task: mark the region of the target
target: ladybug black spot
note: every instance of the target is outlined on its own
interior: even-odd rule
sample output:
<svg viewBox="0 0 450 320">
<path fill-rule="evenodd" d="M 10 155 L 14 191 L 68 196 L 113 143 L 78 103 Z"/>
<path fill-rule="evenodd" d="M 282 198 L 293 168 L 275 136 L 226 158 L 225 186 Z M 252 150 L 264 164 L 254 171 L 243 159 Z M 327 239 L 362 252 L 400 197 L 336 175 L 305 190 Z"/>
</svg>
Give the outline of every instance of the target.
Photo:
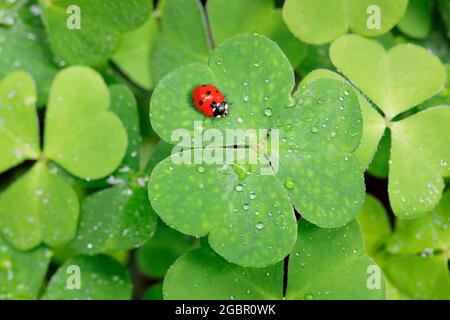
<svg viewBox="0 0 450 320">
<path fill-rule="evenodd" d="M 204 84 L 203 83 L 202 87 L 206 87 L 208 85 Z"/>
<path fill-rule="evenodd" d="M 199 104 L 200 105 L 202 106 L 203 105 L 203 101 L 200 101 Z"/>
<path fill-rule="evenodd" d="M 206 91 L 206 95 L 209 96 L 211 95 L 211 91 Z"/>
</svg>

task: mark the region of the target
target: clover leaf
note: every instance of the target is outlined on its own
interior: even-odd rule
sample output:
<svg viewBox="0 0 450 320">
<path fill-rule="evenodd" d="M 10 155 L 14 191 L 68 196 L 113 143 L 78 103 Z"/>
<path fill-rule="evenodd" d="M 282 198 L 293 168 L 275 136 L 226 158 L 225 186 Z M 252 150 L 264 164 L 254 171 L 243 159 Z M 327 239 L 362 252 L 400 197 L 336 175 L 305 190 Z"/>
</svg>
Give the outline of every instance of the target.
<svg viewBox="0 0 450 320">
<path fill-rule="evenodd" d="M 39 291 L 43 282 L 52 255 L 51 251 L 42 247 L 37 248 L 31 251 L 25 252 L 17 251 L 6 243 L 0 238 L 0 300 L 10 300 L 37 299 Z"/>
<path fill-rule="evenodd" d="M 182 67 L 165 77 L 157 86 L 152 97 L 150 116 L 154 130 L 170 144 L 172 131 L 182 129 L 195 135 L 194 121 L 200 121 L 205 129 L 211 128 L 225 134 L 227 129 L 276 129 L 280 131 L 279 172 L 268 175 L 261 174 L 268 157 L 277 157 L 268 151 L 258 154 L 253 143 L 244 137 L 237 136 L 236 145 L 248 145 L 250 155 L 259 158 L 258 164 L 207 164 L 176 164 L 172 155 L 154 169 L 149 185 L 149 195 L 153 208 L 166 223 L 184 233 L 196 236 L 208 235 L 212 248 L 231 262 L 247 266 L 262 267 L 280 260 L 289 253 L 296 239 L 295 219 L 290 201 L 307 220 L 324 227 L 335 227 L 344 225 L 353 219 L 362 205 L 364 186 L 360 166 L 352 152 L 359 146 L 362 126 L 358 100 L 349 85 L 336 80 L 322 79 L 309 83 L 292 96 L 293 74 L 290 64 L 276 44 L 262 36 L 253 34 L 236 37 L 225 42 L 211 54 L 209 65 L 193 64 Z M 232 107 L 230 116 L 221 121 L 206 119 L 193 108 L 189 94 L 198 83 L 213 83 L 223 91 Z M 228 145 L 222 141 L 215 141 L 205 152 L 219 152 Z M 188 158 L 195 154 L 195 149 L 178 153 L 183 158 Z M 236 160 L 244 160 L 237 149 L 227 148 L 226 152 L 236 153 Z M 191 140 L 179 142 L 190 149 Z M 178 190 L 174 194 L 174 184 Z M 177 114 L 172 112 L 176 106 Z"/>
<path fill-rule="evenodd" d="M 8 74 L 14 71 L 20 70 L 28 72 L 32 75 L 36 82 L 38 89 L 38 106 L 44 105 L 46 101 L 51 83 L 59 67 L 54 60 L 50 49 L 45 39 L 45 35 L 41 29 L 25 25 L 20 25 L 10 29 L 6 29 L 0 28 L 0 78 L 4 77 Z"/>
<path fill-rule="evenodd" d="M 337 39 L 330 48 L 331 58 L 336 67 L 376 104 L 384 118 L 373 118 L 379 127 L 383 125 L 391 131 L 392 142 L 389 170 L 389 196 L 392 208 L 396 215 L 402 218 L 413 218 L 433 209 L 439 200 L 444 186 L 442 177 L 449 174 L 447 163 L 450 162 L 450 155 L 447 148 L 442 147 L 450 143 L 448 129 L 445 123 L 449 122 L 450 110 L 448 106 L 432 108 L 405 118 L 398 115 L 421 103 L 442 89 L 446 79 L 445 70 L 439 59 L 423 48 L 409 44 L 396 46 L 387 52 L 379 43 L 354 35 L 348 35 Z M 411 156 L 419 157 L 420 152 L 420 159 L 411 162 Z"/>
<path fill-rule="evenodd" d="M 66 261 L 56 272 L 50 280 L 43 298 L 45 300 L 127 300 L 131 298 L 131 288 L 132 288 L 130 276 L 125 268 L 113 258 L 103 255 L 95 256 L 77 256 Z"/>
<path fill-rule="evenodd" d="M 299 224 L 298 239 L 296 245 L 289 258 L 289 262 L 287 266 L 287 286 L 285 298 L 290 300 L 311 299 L 383 299 L 385 295 L 384 281 L 380 272 L 379 288 L 368 288 L 368 267 L 373 266 L 373 262 L 364 252 L 362 236 L 358 223 L 352 222 L 346 226 L 335 229 L 321 229 L 303 220 Z M 164 281 L 163 289 L 164 299 L 283 299 L 283 262 L 270 267 L 254 269 L 231 264 L 207 248 L 201 248 L 189 252 L 176 261 L 169 270 Z"/>
<path fill-rule="evenodd" d="M 99 74 L 86 67 L 73 67 L 64 70 L 58 74 L 52 86 L 46 116 L 46 124 L 44 136 L 44 153 L 49 159 L 53 160 L 71 173 L 79 177 L 92 179 L 101 178 L 112 172 L 124 157 L 127 144 L 127 135 L 119 118 L 109 110 L 111 101 L 108 89 Z M 80 97 L 79 92 L 90 92 L 93 94 Z M 102 154 L 97 150 L 99 145 L 103 146 Z M 78 81 L 81 77 L 85 81 Z M 102 129 L 97 129 L 100 124 Z"/>
<path fill-rule="evenodd" d="M 283 17 L 288 27 L 296 37 L 305 42 L 313 44 L 323 44 L 331 41 L 344 34 L 350 29 L 352 32 L 367 36 L 375 36 L 383 34 L 393 28 L 403 15 L 407 7 L 408 1 L 406 0 L 391 1 L 387 0 L 361 0 L 356 2 L 348 0 L 287 0 L 283 7 Z M 379 14 L 380 21 L 380 25 L 369 28 L 369 20 L 377 17 Z"/>
<path fill-rule="evenodd" d="M 434 210 L 419 218 L 412 220 L 401 220 L 397 221 L 395 233 L 389 240 L 387 250 L 390 252 L 398 254 L 426 254 L 429 250 L 448 252 L 450 245 L 450 233 L 448 229 L 450 220 L 450 192 L 446 191 L 441 200 Z"/>
<path fill-rule="evenodd" d="M 122 35 L 118 48 L 111 60 L 129 77 L 138 85 L 146 89 L 151 89 L 154 85 L 152 78 L 151 65 L 150 56 L 157 30 L 157 24 L 155 16 L 153 14 L 143 25 L 136 29 Z"/>
<path fill-rule="evenodd" d="M 405 34 L 413 38 L 426 38 L 429 34 L 431 30 L 432 24 L 432 3 L 428 0 L 413 0 L 408 2 L 409 3 L 405 13 L 401 20 L 398 23 L 398 28 Z"/>
<path fill-rule="evenodd" d="M 369 164 L 373 156 L 378 142 L 385 129 L 382 118 L 372 107 L 366 98 L 357 90 L 353 90 L 358 99 L 364 124 L 363 127 L 363 132 L 361 144 L 355 153 L 360 163 L 362 168 L 366 168 Z M 322 78 L 326 78 L 338 80 L 348 83 L 343 77 L 338 74 L 328 70 L 322 69 L 317 69 L 306 75 L 300 84 L 304 85 L 313 80 Z"/>
<path fill-rule="evenodd" d="M 145 179 L 137 177 L 135 182 L 122 185 L 118 185 L 98 192 L 91 195 L 84 200 L 81 208 L 80 219 L 77 236 L 72 245 L 78 253 L 90 254 L 103 253 L 101 252 L 126 250 L 143 245 L 153 234 L 156 226 L 156 217 L 149 203 L 146 188 Z"/>
<path fill-rule="evenodd" d="M 369 195 L 366 199 L 366 203 L 359 217 L 363 229 L 367 247 L 367 251 L 376 261 L 380 265 L 390 284 L 388 292 L 391 297 L 396 298 L 429 299 L 450 299 L 450 282 L 447 263 L 448 255 L 445 249 L 448 243 L 446 239 L 448 232 L 446 231 L 449 193 L 447 192 L 436 209 L 432 212 L 426 213 L 426 216 L 410 221 L 397 220 L 395 231 L 391 232 L 385 209 L 379 201 Z M 424 241 L 421 243 L 422 237 Z"/>
<path fill-rule="evenodd" d="M 8 75 L 0 82 L 0 149 L 2 153 L 0 160 L 0 172 L 3 172 L 21 163 L 26 160 L 36 160 L 39 156 L 39 134 L 37 114 L 33 108 L 33 106 L 36 101 L 36 90 L 34 82 L 26 73 L 20 72 L 16 72 Z"/>
<path fill-rule="evenodd" d="M 122 34 L 140 26 L 149 18 L 151 11 L 151 2 L 147 0 L 131 0 L 127 1 L 113 0 L 106 2 L 99 0 L 88 1 L 78 0 L 39 0 L 42 11 L 42 17 L 49 35 L 51 46 L 56 55 L 60 57 L 70 64 L 83 64 L 91 66 L 97 66 L 105 64 L 114 53 L 118 46 Z M 71 17 L 79 20 L 79 26 L 69 26 Z M 75 5 L 77 9 L 73 10 Z"/>
<path fill-rule="evenodd" d="M 127 135 L 120 120 L 109 109 L 109 92 L 101 77 L 94 71 L 85 67 L 72 67 L 61 71 L 56 77 L 52 86 L 47 111 L 44 138 L 44 152 L 40 150 L 38 122 L 35 108 L 36 92 L 30 75 L 21 72 L 10 74 L 2 81 L 0 95 L 0 117 L 2 124 L 0 132 L 5 138 L 6 144 L 0 144 L 3 155 L 0 170 L 7 170 L 27 160 L 37 160 L 28 171 L 23 172 L 4 190 L 0 193 L 0 232 L 5 239 L 19 249 L 28 250 L 43 242 L 47 245 L 53 247 L 64 245 L 74 237 L 77 223 L 79 206 L 76 193 L 57 170 L 53 170 L 53 162 L 62 166 L 80 178 L 103 177 L 115 169 L 123 158 L 127 147 Z"/>
</svg>

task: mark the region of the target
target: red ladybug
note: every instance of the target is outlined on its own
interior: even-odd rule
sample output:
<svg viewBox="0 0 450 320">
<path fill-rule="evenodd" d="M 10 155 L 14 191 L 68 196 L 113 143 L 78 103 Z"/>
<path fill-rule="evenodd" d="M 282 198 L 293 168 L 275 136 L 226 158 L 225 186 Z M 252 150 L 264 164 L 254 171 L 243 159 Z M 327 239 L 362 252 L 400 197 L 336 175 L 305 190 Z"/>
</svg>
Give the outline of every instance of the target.
<svg viewBox="0 0 450 320">
<path fill-rule="evenodd" d="M 193 101 L 196 109 L 208 117 L 213 117 L 218 118 L 227 117 L 228 113 L 229 106 L 225 99 L 224 95 L 214 86 L 209 84 L 202 84 L 204 85 L 199 85 L 193 90 L 192 95 Z"/>
</svg>

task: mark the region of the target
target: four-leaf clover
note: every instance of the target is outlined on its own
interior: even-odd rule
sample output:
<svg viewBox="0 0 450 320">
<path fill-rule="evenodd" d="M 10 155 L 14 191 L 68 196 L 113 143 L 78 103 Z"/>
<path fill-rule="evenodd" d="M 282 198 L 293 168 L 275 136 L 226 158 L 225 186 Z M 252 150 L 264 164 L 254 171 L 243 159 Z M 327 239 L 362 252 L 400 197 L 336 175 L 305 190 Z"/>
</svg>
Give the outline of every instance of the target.
<svg viewBox="0 0 450 320">
<path fill-rule="evenodd" d="M 364 200 L 364 185 L 361 168 L 353 153 L 360 144 L 362 129 L 361 113 L 358 100 L 350 85 L 332 79 L 321 79 L 300 87 L 295 94 L 291 95 L 294 85 L 294 75 L 289 61 L 275 43 L 257 33 L 235 37 L 225 42 L 211 54 L 208 65 L 196 63 L 181 67 L 161 80 L 154 92 L 151 103 L 150 116 L 153 127 L 160 137 L 169 143 L 176 144 L 171 134 L 179 129 L 194 137 L 204 130 L 211 129 L 226 136 L 227 130 L 265 129 L 273 134 L 258 140 L 257 144 L 239 135 L 233 143 L 221 141 L 199 141 L 200 145 L 191 146 L 191 140 L 184 140 L 179 144 L 186 148 L 161 162 L 153 171 L 149 184 L 149 195 L 153 208 L 166 223 L 181 232 L 198 237 L 209 235 L 210 246 L 229 261 L 245 266 L 263 267 L 281 260 L 291 251 L 296 239 L 296 222 L 293 207 L 307 220 L 321 227 L 337 227 L 349 223 L 358 212 Z M 231 106 L 230 116 L 222 120 L 205 118 L 193 108 L 190 95 L 195 85 L 210 83 L 221 89 Z M 238 153 L 238 149 L 245 149 L 259 160 L 258 164 L 236 161 L 232 163 L 192 163 L 179 164 L 173 157 L 189 158 L 199 151 L 207 154 L 218 152 Z M 270 161 L 273 165 L 279 158 L 279 170 L 270 167 L 270 174 L 262 174 L 263 167 Z M 278 149 L 271 137 L 279 133 Z"/>
</svg>

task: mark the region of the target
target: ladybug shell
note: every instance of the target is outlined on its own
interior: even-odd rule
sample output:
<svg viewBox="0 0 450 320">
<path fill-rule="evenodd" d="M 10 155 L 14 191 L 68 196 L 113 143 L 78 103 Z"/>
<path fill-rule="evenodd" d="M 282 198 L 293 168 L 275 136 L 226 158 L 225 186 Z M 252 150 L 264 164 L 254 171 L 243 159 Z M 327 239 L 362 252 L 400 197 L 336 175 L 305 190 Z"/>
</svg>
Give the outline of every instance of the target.
<svg viewBox="0 0 450 320">
<path fill-rule="evenodd" d="M 217 106 L 225 101 L 225 99 L 223 95 L 215 86 L 207 84 L 199 85 L 192 91 L 192 96 L 196 109 L 208 117 L 214 117 L 214 111 Z"/>
</svg>

